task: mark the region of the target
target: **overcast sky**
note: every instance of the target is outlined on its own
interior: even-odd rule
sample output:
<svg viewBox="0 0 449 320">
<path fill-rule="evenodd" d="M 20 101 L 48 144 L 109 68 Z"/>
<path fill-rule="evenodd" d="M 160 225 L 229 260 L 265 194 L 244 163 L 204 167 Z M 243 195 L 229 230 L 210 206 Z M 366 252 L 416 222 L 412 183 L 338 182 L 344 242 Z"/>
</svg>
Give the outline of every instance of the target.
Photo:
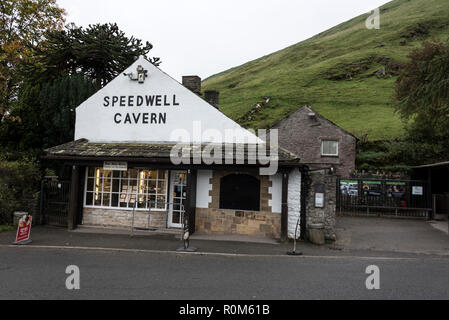
<svg viewBox="0 0 449 320">
<path fill-rule="evenodd" d="M 176 79 L 181 80 L 182 75 L 198 75 L 204 79 L 214 74 L 242 64 L 301 41 L 361 14 L 366 13 L 389 1 L 384 0 L 204 0 L 56 0 L 67 12 L 67 22 L 74 22 L 78 25 L 85 26 L 96 23 L 116 22 L 127 35 L 132 35 L 145 41 L 149 41 L 155 46 L 150 55 L 162 58 L 161 68 Z"/>
</svg>

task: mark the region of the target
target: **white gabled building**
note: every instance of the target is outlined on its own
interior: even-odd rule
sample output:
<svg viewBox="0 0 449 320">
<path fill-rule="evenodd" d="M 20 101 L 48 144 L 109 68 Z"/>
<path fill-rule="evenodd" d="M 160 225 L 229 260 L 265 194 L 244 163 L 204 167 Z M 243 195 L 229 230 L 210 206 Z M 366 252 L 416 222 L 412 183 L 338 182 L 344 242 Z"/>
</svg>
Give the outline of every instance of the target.
<svg viewBox="0 0 449 320">
<path fill-rule="evenodd" d="M 255 158 L 256 150 L 267 147 L 264 142 L 251 132 L 241 127 L 218 110 L 218 92 L 208 92 L 205 100 L 200 95 L 201 80 L 197 77 L 186 77 L 183 86 L 142 57 L 125 71 L 78 107 L 76 111 L 75 141 L 46 150 L 45 158 L 62 161 L 72 167 L 72 182 L 71 203 L 68 224 L 71 229 L 81 225 L 128 228 L 132 226 L 147 229 L 178 229 L 187 226 L 190 231 L 211 234 L 239 234 L 279 238 L 294 237 L 297 222 L 301 217 L 301 165 L 297 156 L 280 148 L 277 157 L 278 170 L 270 175 L 262 175 L 260 169 L 270 165 Z"/>
</svg>

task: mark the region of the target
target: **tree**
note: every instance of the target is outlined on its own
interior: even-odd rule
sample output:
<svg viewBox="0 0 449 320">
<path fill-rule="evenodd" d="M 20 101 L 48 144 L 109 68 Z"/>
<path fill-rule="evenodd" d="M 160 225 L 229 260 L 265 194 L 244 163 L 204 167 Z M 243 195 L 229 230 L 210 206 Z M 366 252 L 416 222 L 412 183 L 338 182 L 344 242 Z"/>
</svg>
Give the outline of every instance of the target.
<svg viewBox="0 0 449 320">
<path fill-rule="evenodd" d="M 401 67 L 400 74 L 396 83 L 395 93 L 397 101 L 396 109 L 403 119 L 408 121 L 412 120 L 409 125 L 409 133 L 416 138 L 425 140 L 434 139 L 443 139 L 449 137 L 449 43 L 445 43 L 438 41 L 429 41 L 423 43 L 423 47 L 412 51 L 409 55 L 410 60 Z"/>
<path fill-rule="evenodd" d="M 5 149 L 22 152 L 25 150 L 27 155 L 37 157 L 41 155 L 43 149 L 73 141 L 74 137 L 75 115 L 75 108 L 97 91 L 91 79 L 78 74 L 72 75 L 66 74 L 50 82 L 41 84 L 40 83 L 26 82 L 23 83 L 19 92 L 18 102 L 11 111 L 11 117 L 5 119 L 0 128 L 0 142 Z"/>
<path fill-rule="evenodd" d="M 422 48 L 415 49 L 409 55 L 409 60 L 401 66 L 400 73 L 395 85 L 396 110 L 406 123 L 407 135 L 403 141 L 390 141 L 389 146 L 389 155 L 392 160 L 414 165 L 426 162 L 445 160 L 449 157 L 449 44 L 434 40 L 424 42 Z"/>
<path fill-rule="evenodd" d="M 19 70 L 23 62 L 28 59 L 32 47 L 37 46 L 41 40 L 44 33 L 49 30 L 53 30 L 63 27 L 64 18 L 65 11 L 57 6 L 56 0 L 1 0 L 0 3 L 0 122 L 9 110 L 12 104 L 17 97 L 17 92 L 18 86 L 23 78 Z"/>
<path fill-rule="evenodd" d="M 41 46 L 36 48 L 35 53 L 35 57 L 38 62 L 31 65 L 45 66 L 45 72 L 47 77 L 52 77 L 60 75 L 61 73 L 76 74 L 81 74 L 94 80 L 98 88 L 102 87 L 114 78 L 131 64 L 141 55 L 146 56 L 153 47 L 151 43 L 147 42 L 143 44 L 142 40 L 132 37 L 127 37 L 124 32 L 120 30 L 117 24 L 99 24 L 91 25 L 87 28 L 77 27 L 73 24 L 69 24 L 64 30 L 54 30 L 47 32 Z M 153 64 L 157 65 L 161 64 L 159 58 L 148 58 Z M 32 72 L 36 72 L 36 68 Z"/>
<path fill-rule="evenodd" d="M 150 43 L 143 44 L 141 40 L 126 36 L 115 24 L 98 25 L 90 26 L 86 29 L 76 27 L 72 24 L 67 26 L 64 30 L 55 30 L 44 33 L 44 39 L 32 51 L 27 63 L 22 66 L 21 70 L 25 75 L 17 94 L 17 101 L 10 110 L 7 118 L 0 122 L 0 142 L 5 149 L 12 152 L 21 152 L 36 157 L 40 155 L 43 149 L 68 142 L 73 140 L 74 136 L 75 112 L 76 107 L 134 62 L 139 56 L 148 54 L 152 47 Z M 152 63 L 158 65 L 160 62 L 158 58 L 151 58 Z"/>
</svg>

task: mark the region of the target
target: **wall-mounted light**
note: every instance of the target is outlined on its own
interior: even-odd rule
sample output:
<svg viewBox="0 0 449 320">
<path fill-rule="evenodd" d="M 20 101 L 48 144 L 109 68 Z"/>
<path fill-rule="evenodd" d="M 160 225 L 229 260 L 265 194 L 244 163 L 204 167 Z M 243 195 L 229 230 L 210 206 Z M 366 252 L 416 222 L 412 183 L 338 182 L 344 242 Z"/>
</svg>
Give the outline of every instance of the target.
<svg viewBox="0 0 449 320">
<path fill-rule="evenodd" d="M 140 83 L 144 83 L 148 75 L 148 70 L 145 70 L 140 64 L 137 68 L 137 73 L 124 73 L 124 75 L 129 77 L 130 79 L 134 81 L 138 81 Z"/>
</svg>

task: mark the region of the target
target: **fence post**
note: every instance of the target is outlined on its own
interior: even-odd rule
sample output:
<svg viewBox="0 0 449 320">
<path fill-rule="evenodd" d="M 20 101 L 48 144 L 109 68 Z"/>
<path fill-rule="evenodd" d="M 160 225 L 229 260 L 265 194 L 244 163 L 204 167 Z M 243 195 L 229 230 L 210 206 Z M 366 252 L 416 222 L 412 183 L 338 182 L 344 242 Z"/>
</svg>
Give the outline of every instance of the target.
<svg viewBox="0 0 449 320">
<path fill-rule="evenodd" d="M 44 219 L 44 211 L 43 209 L 44 205 L 45 187 L 45 182 L 44 178 L 41 182 L 40 196 L 39 213 L 39 223 L 40 225 L 44 224 L 45 220 Z"/>
</svg>

